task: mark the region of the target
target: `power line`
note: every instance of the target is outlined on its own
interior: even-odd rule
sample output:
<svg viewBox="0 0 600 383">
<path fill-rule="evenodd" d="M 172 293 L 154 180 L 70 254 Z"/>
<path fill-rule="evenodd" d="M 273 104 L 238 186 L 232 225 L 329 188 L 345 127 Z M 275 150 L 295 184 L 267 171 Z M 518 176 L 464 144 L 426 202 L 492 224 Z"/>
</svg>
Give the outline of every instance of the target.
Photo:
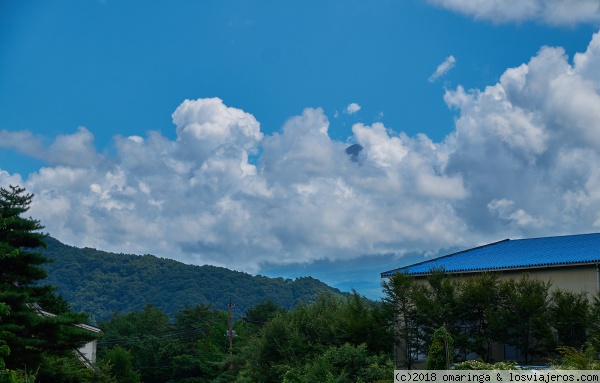
<svg viewBox="0 0 600 383">
<path fill-rule="evenodd" d="M 158 340 L 173 339 L 180 339 L 185 338 L 191 335 L 200 334 L 208 329 L 204 326 L 198 326 L 180 330 L 167 330 L 159 332 L 155 334 L 144 334 L 136 336 L 120 337 L 115 337 L 110 340 L 99 340 L 97 345 L 107 346 L 119 344 L 145 343 Z"/>
</svg>

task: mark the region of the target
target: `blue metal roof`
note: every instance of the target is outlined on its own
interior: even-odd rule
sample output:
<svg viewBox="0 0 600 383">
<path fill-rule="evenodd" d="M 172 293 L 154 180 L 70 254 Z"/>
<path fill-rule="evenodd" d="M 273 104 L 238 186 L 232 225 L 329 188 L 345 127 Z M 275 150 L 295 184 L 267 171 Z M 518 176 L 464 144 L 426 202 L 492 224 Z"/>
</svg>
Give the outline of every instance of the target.
<svg viewBox="0 0 600 383">
<path fill-rule="evenodd" d="M 428 274 L 432 268 L 442 268 L 447 272 L 470 272 L 500 270 L 520 268 L 554 266 L 593 263 L 600 263 L 600 233 L 586 234 L 526 239 L 510 240 L 509 239 L 470 249 L 381 273 L 381 277 L 388 277 L 399 271 L 411 275 L 417 275 Z"/>
</svg>

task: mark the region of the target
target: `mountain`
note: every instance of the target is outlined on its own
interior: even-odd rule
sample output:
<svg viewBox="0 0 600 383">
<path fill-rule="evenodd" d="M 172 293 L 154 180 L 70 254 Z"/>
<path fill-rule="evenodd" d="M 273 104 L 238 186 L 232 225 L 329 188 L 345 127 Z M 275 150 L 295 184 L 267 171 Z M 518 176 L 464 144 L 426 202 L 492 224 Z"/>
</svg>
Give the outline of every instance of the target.
<svg viewBox="0 0 600 383">
<path fill-rule="evenodd" d="M 149 255 L 116 254 L 89 248 L 78 248 L 66 245 L 53 238 L 47 237 L 47 248 L 42 250 L 45 256 L 53 261 L 44 266 L 50 275 L 44 282 L 58 287 L 58 292 L 71 306 L 74 311 L 86 312 L 95 320 L 107 320 L 115 312 L 125 313 L 140 310 L 148 303 L 160 308 L 171 316 L 185 307 L 206 304 L 218 309 L 227 310 L 230 297 L 236 306 L 234 310 L 234 316 L 243 315 L 247 309 L 266 300 L 271 300 L 283 308 L 290 308 L 302 302 L 311 303 L 321 292 L 344 293 L 309 276 L 295 279 L 271 278 L 234 271 L 222 267 L 189 265 L 176 261 Z"/>
</svg>

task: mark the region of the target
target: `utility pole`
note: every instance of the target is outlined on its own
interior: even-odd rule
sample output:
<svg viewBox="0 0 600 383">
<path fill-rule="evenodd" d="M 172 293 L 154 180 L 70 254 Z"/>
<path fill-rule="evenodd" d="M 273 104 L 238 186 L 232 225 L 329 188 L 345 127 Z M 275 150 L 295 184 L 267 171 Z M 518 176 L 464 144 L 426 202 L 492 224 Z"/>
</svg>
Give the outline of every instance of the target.
<svg viewBox="0 0 600 383">
<path fill-rule="evenodd" d="M 232 328 L 233 307 L 235 307 L 236 306 L 232 303 L 232 299 L 230 298 L 228 306 L 228 328 L 227 333 L 224 335 L 229 338 L 229 355 L 232 356 L 232 343 L 233 339 L 236 335 L 235 331 Z"/>
</svg>

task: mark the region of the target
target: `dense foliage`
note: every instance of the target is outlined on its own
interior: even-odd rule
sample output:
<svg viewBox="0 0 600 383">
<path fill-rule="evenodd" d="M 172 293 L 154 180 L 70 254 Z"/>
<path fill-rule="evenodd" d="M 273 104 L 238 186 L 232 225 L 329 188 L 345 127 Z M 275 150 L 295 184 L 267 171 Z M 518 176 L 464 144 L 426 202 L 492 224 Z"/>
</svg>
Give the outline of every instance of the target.
<svg viewBox="0 0 600 383">
<path fill-rule="evenodd" d="M 516 362 L 512 361 L 505 362 L 487 363 L 480 360 L 469 360 L 464 362 L 456 363 L 453 365 L 452 369 L 457 370 L 516 370 L 517 368 Z"/>
<path fill-rule="evenodd" d="M 559 360 L 552 366 L 556 369 L 565 370 L 573 369 L 571 370 L 600 370 L 600 360 L 598 360 L 598 354 L 595 348 L 588 342 L 579 349 L 575 349 L 574 347 L 566 346 L 560 346 L 558 349 L 560 356 Z"/>
<path fill-rule="evenodd" d="M 454 358 L 459 361 L 464 360 L 470 355 L 486 362 L 490 360 L 492 343 L 511 345 L 517 350 L 515 360 L 521 363 L 530 363 L 536 358 L 551 358 L 557 356 L 557 345 L 577 349 L 587 342 L 597 346 L 600 338 L 600 327 L 595 319 L 600 312 L 600 300 L 598 294 L 591 301 L 585 292 L 578 293 L 552 288 L 550 283 L 532 278 L 525 274 L 520 278 L 500 279 L 498 274 L 484 274 L 467 277 L 453 277 L 440 270 L 433 270 L 426 282 L 416 282 L 413 277 L 399 273 L 384 283 L 385 301 L 395 308 L 395 312 L 398 346 L 404 357 L 403 367 L 412 367 L 419 356 L 426 354 L 431 345 L 432 336 L 437 328 L 444 326 L 454 338 Z"/>
<path fill-rule="evenodd" d="M 54 261 L 44 266 L 49 274 L 48 283 L 58 286 L 58 291 L 75 310 L 86 312 L 99 321 L 109 319 L 114 312 L 128 313 L 142 310 L 148 304 L 152 304 L 166 312 L 170 317 L 187 306 L 206 305 L 225 311 L 230 297 L 241 312 L 266 300 L 270 300 L 279 306 L 286 309 L 291 308 L 301 303 L 311 303 L 322 292 L 342 293 L 311 277 L 299 278 L 295 280 L 251 275 L 213 266 L 196 266 L 148 255 L 142 256 L 110 253 L 88 248 L 82 249 L 65 245 L 52 238 L 46 238 L 47 247 L 42 254 Z"/>
<path fill-rule="evenodd" d="M 425 365 L 425 370 L 448 370 L 453 363 L 454 351 L 454 343 L 452 337 L 443 326 L 434 332 Z"/>
<path fill-rule="evenodd" d="M 123 376 L 130 376 L 129 382 L 170 382 L 299 382 L 358 382 L 391 381 L 393 369 L 391 358 L 392 348 L 388 311 L 382 306 L 356 294 L 344 298 L 325 292 L 312 304 L 304 304 L 286 311 L 268 300 L 248 309 L 233 325 L 236 335 L 232 355 L 228 352 L 228 338 L 224 336 L 228 325 L 227 313 L 204 305 L 187 307 L 175 314 L 173 321 L 159 308 L 149 305 L 138 312 L 116 314 L 108 321 L 100 323 L 105 333 L 99 344 L 100 363 L 109 363 L 116 349 L 129 353 L 130 364 L 121 369 Z"/>
<path fill-rule="evenodd" d="M 390 359 L 392 351 L 392 331 L 389 321 L 390 315 L 386 308 L 355 294 L 343 300 L 329 294 L 321 295 L 317 301 L 310 305 L 302 305 L 289 312 L 278 315 L 264 326 L 261 331 L 243 350 L 245 357 L 244 369 L 238 378 L 238 382 L 280 382 L 283 376 L 290 382 L 301 381 L 298 377 L 312 374 L 321 378 L 312 381 L 328 381 L 325 376 L 330 372 L 336 379 L 346 375 L 345 379 L 332 381 L 371 381 L 376 379 L 390 379 L 393 366 Z M 355 356 L 342 362 L 343 354 Z M 368 380 L 362 374 L 372 376 Z"/>
</svg>

